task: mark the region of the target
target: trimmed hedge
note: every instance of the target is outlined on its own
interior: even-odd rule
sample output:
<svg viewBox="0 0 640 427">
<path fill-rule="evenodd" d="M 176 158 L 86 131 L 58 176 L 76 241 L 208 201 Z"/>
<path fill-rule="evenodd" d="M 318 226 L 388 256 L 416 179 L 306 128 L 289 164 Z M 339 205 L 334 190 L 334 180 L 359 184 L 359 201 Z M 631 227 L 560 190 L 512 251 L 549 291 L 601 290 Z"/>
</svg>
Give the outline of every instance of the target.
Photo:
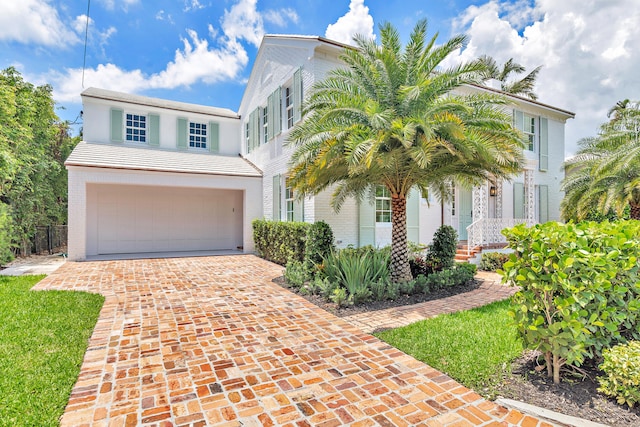
<svg viewBox="0 0 640 427">
<path fill-rule="evenodd" d="M 268 260 L 284 266 L 288 263 L 296 261 L 301 263 L 304 262 L 305 246 L 307 232 L 312 224 L 301 222 L 276 221 L 257 219 L 252 222 L 254 243 L 258 255 Z"/>
<path fill-rule="evenodd" d="M 514 307 L 511 313 L 527 346 L 540 350 L 545 356 L 548 376 L 554 376 L 554 382 L 560 381 L 560 368 L 564 365 L 580 366 L 586 359 L 599 359 L 604 349 L 631 339 L 640 339 L 640 221 L 623 221 L 612 223 L 606 222 L 601 223 L 589 222 L 574 224 L 547 223 L 528 228 L 523 224 L 503 231 L 509 242 L 509 247 L 515 251 L 504 265 L 503 280 L 521 288 L 513 297 Z"/>
</svg>

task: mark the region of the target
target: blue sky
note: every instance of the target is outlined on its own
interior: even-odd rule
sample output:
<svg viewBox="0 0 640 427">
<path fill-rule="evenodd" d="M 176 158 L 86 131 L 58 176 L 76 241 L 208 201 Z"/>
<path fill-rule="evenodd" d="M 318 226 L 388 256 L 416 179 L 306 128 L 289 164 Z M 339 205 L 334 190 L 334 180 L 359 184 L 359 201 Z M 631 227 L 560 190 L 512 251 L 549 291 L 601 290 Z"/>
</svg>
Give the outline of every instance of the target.
<svg viewBox="0 0 640 427">
<path fill-rule="evenodd" d="M 598 124 L 606 119 L 606 111 L 621 98 L 640 99 L 640 49 L 634 48 L 640 37 L 640 2 L 636 0 L 352 0 L 93 0 L 90 5 L 89 28 L 84 85 L 202 104 L 237 109 L 262 36 L 267 33 L 320 35 L 346 42 L 356 33 L 376 37 L 378 24 L 387 20 L 395 25 L 405 38 L 418 19 L 428 18 L 430 33 L 439 31 L 441 40 L 462 32 L 470 36 L 467 47 L 446 60 L 449 65 L 487 53 L 502 63 L 511 57 L 530 69 L 542 64 L 537 91 L 542 102 L 574 111 L 578 116 L 567 123 L 566 154 L 573 154 L 578 138 L 595 134 Z M 21 0 L 0 2 L 0 67 L 15 66 L 30 82 L 52 84 L 62 119 L 74 120 L 81 109 L 82 73 L 87 0 Z"/>
</svg>

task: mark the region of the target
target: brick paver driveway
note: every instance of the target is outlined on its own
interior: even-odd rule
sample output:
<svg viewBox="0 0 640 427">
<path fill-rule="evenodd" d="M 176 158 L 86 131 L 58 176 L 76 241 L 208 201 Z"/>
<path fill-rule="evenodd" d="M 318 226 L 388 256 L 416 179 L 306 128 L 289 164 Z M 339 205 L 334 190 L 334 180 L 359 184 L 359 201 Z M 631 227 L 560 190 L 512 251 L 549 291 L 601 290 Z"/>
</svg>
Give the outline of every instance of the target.
<svg viewBox="0 0 640 427">
<path fill-rule="evenodd" d="M 60 425 L 127 426 L 141 425 L 318 426 L 497 425 L 544 425 L 533 418 L 505 409 L 487 401 L 434 369 L 406 355 L 272 283 L 271 279 L 282 274 L 282 268 L 253 256 L 216 257 L 67 263 L 40 283 L 36 289 L 86 290 L 104 295 L 106 300 L 64 415 Z"/>
</svg>

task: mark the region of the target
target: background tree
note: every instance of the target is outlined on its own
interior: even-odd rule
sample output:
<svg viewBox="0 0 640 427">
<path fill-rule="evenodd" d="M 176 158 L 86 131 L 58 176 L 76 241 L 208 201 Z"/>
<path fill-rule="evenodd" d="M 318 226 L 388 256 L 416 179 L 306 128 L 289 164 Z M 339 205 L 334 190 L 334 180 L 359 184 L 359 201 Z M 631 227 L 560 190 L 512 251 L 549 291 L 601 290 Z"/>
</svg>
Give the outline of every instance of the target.
<svg viewBox="0 0 640 427">
<path fill-rule="evenodd" d="M 491 176 L 507 178 L 520 171 L 522 159 L 522 136 L 511 126 L 511 116 L 504 113 L 505 98 L 492 95 L 454 96 L 451 91 L 466 83 L 478 83 L 477 76 L 483 65 L 476 61 L 445 69 L 439 67 L 447 56 L 465 43 L 466 36 L 457 36 L 436 47 L 437 34 L 427 40 L 427 21 L 420 21 L 412 31 L 408 44 L 403 49 L 397 31 L 389 23 L 380 26 L 381 45 L 363 37 L 355 37 L 357 49 L 346 49 L 341 57 L 347 67 L 332 71 L 325 80 L 315 83 L 303 105 L 304 120 L 298 123 L 291 133 L 288 141 L 296 148 L 290 162 L 290 182 L 300 194 L 314 194 L 333 188 L 332 205 L 337 211 L 348 196 L 361 200 L 377 185 L 388 188 L 392 201 L 392 229 L 391 274 L 393 282 L 411 280 L 407 249 L 406 201 L 411 189 L 418 189 L 425 198 L 429 190 L 434 191 L 440 200 L 448 199 L 452 181 L 464 186 L 478 184 Z"/>
<path fill-rule="evenodd" d="M 566 195 L 561 205 L 562 214 L 565 219 L 584 220 L 594 212 L 606 216 L 611 209 L 620 217 L 624 217 L 627 210 L 631 219 L 640 219 L 640 104 L 626 100 L 617 103 L 609 112 L 610 121 L 602 124 L 597 136 L 583 139 L 578 144 L 579 148 L 576 156 L 564 162 L 565 178 L 562 185 Z"/>
<path fill-rule="evenodd" d="M 0 241 L 10 241 L 14 251 L 25 254 L 29 252 L 30 241 L 37 225 L 65 224 L 67 208 L 67 178 L 64 161 L 79 139 L 71 138 L 69 132 L 69 123 L 61 122 L 55 113 L 51 85 L 35 86 L 25 81 L 15 67 L 0 71 L 0 218 L 5 218 L 6 225 L 0 225 L 0 229 L 9 234 L 9 238 Z M 6 243 L 0 249 L 0 253 L 6 253 Z M 0 262 L 6 261 L 0 254 Z M 2 212 L 8 214 L 2 217 Z"/>
<path fill-rule="evenodd" d="M 509 80 L 514 74 L 519 75 L 527 71 L 525 67 L 515 62 L 512 57 L 500 68 L 494 58 L 488 55 L 483 55 L 478 59 L 485 67 L 480 74 L 484 82 L 490 79 L 494 79 L 501 82 L 501 90 L 510 94 L 524 96 L 536 101 L 538 98 L 534 91 L 536 80 L 539 72 L 543 66 L 537 67 L 521 79 Z"/>
</svg>

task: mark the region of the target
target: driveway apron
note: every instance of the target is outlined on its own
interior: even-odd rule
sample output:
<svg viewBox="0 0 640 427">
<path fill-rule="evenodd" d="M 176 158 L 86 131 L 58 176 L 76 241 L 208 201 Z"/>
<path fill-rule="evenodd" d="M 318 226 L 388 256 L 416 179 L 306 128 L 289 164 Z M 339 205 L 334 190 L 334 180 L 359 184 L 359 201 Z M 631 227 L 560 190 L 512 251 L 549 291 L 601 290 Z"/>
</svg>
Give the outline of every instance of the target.
<svg viewBox="0 0 640 427">
<path fill-rule="evenodd" d="M 429 366 L 405 354 L 271 282 L 273 278 L 282 275 L 282 267 L 250 255 L 209 257 L 67 263 L 36 286 L 38 290 L 71 290 L 101 293 L 106 300 L 84 358 L 80 373 L 61 421 L 61 426 L 194 426 L 217 425 L 240 426 L 410 426 L 551 425 L 488 401 Z"/>
</svg>

